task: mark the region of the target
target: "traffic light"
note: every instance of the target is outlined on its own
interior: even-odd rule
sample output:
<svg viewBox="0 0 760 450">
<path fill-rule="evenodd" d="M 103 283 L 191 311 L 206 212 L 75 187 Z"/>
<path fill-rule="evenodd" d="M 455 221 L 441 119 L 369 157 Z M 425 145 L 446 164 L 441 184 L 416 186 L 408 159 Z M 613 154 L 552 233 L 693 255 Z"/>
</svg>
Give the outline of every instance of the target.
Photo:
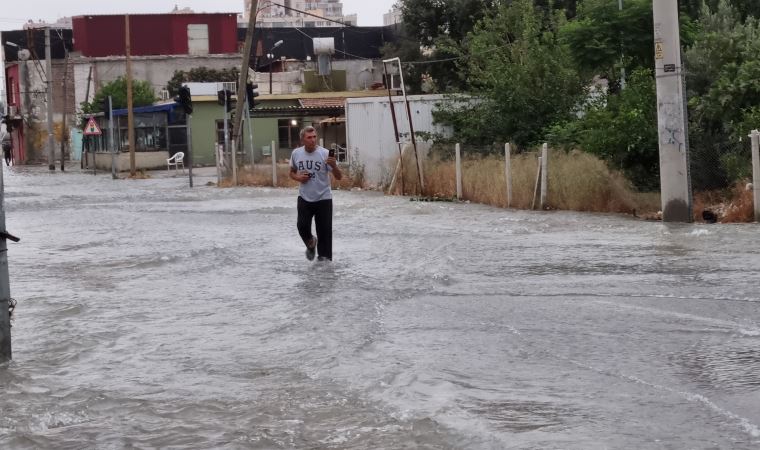
<svg viewBox="0 0 760 450">
<path fill-rule="evenodd" d="M 220 90 L 216 93 L 218 94 L 218 103 L 220 106 L 224 106 L 225 104 L 225 90 Z"/>
<path fill-rule="evenodd" d="M 185 86 L 181 86 L 178 91 L 178 95 L 173 100 L 180 105 L 183 109 L 186 114 L 192 114 L 193 108 L 191 94 L 189 87 Z"/>
<path fill-rule="evenodd" d="M 256 101 L 255 97 L 259 97 L 259 93 L 255 90 L 258 88 L 258 84 L 253 83 L 249 82 L 246 85 L 246 91 L 248 102 L 249 109 L 252 110 L 254 109 L 256 105 L 260 104 L 260 102 Z"/>
<path fill-rule="evenodd" d="M 101 108 L 106 118 L 110 117 L 111 113 L 109 98 L 108 96 L 104 96 L 101 101 L 102 101 Z"/>
</svg>

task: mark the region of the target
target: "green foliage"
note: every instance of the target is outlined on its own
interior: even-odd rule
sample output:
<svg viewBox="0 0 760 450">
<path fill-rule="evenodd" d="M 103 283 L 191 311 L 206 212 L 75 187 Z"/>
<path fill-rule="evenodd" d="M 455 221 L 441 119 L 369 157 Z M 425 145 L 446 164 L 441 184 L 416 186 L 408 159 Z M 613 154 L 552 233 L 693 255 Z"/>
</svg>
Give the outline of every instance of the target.
<svg viewBox="0 0 760 450">
<path fill-rule="evenodd" d="M 554 126 L 551 130 L 550 142 L 569 148 L 580 148 L 605 160 L 614 168 L 623 171 L 626 175 L 639 189 L 646 190 L 656 189 L 659 185 L 658 170 L 658 149 L 656 95 L 654 78 L 651 70 L 639 69 L 632 73 L 626 88 L 617 94 L 601 94 L 591 104 L 580 119 Z"/>
<path fill-rule="evenodd" d="M 619 79 L 620 67 L 625 67 L 629 73 L 639 67 L 654 68 L 654 50 L 652 0 L 625 0 L 623 10 L 619 10 L 618 2 L 607 0 L 585 0 L 580 6 L 577 18 L 561 28 L 562 41 L 568 45 L 579 70 L 588 78 L 598 75 L 617 83 Z M 688 45 L 693 41 L 698 30 L 688 16 L 682 16 L 680 20 L 682 45 Z"/>
<path fill-rule="evenodd" d="M 463 63 L 469 75 L 467 81 L 470 89 L 477 101 L 463 101 L 459 98 L 449 102 L 434 114 L 437 121 L 453 125 L 457 139 L 473 144 L 510 141 L 522 147 L 537 143 L 544 137 L 544 130 L 555 121 L 568 119 L 584 92 L 581 81 L 571 62 L 569 53 L 557 40 L 558 16 L 542 17 L 530 0 L 515 0 L 509 4 L 503 3 L 479 23 L 466 39 L 466 52 L 471 56 Z"/>
<path fill-rule="evenodd" d="M 176 70 L 171 78 L 167 83 L 166 88 L 172 97 L 177 95 L 180 86 L 186 82 L 239 82 L 239 69 L 235 68 L 216 70 L 218 69 L 210 69 L 206 67 L 197 67 L 188 71 Z"/>
<path fill-rule="evenodd" d="M 434 91 L 445 92 L 454 92 L 466 89 L 466 74 L 462 72 L 464 68 L 458 67 L 453 59 L 462 54 L 463 42 L 468 34 L 479 20 L 499 2 L 495 0 L 402 0 L 400 3 L 404 26 L 404 43 L 397 47 L 385 48 L 384 56 L 389 58 L 398 56 L 404 61 L 441 61 L 436 63 L 413 65 L 405 65 L 405 79 L 410 81 L 410 85 L 416 88 L 421 86 L 423 74 L 429 75 L 435 84 Z M 421 48 L 425 48 L 424 57 Z"/>
<path fill-rule="evenodd" d="M 103 99 L 111 95 L 113 109 L 121 109 L 127 107 L 127 82 L 125 77 L 120 77 L 115 80 L 106 84 L 97 91 L 91 103 L 83 102 L 81 106 L 82 113 L 87 114 L 102 112 Z M 132 80 L 132 89 L 133 107 L 152 105 L 156 100 L 156 96 L 152 86 L 148 81 Z"/>
</svg>

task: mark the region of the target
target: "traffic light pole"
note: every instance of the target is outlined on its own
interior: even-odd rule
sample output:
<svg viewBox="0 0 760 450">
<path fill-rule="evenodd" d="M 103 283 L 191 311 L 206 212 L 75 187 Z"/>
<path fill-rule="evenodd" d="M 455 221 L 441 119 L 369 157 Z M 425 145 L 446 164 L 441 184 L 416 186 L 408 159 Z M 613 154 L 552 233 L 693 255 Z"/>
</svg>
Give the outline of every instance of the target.
<svg viewBox="0 0 760 450">
<path fill-rule="evenodd" d="M 116 179 L 118 178 L 116 170 L 116 157 L 117 153 L 116 146 L 114 142 L 113 131 L 113 112 L 112 97 L 108 96 L 107 100 L 108 104 L 109 121 L 108 123 L 109 133 L 108 135 L 109 145 L 111 149 L 112 158 L 112 179 Z"/>
<path fill-rule="evenodd" d="M 251 154 L 251 171 L 253 172 L 255 166 L 254 153 L 254 147 L 252 130 L 250 112 L 250 106 L 248 96 L 246 96 L 246 102 L 245 109 L 247 113 L 245 117 L 247 125 L 249 138 L 249 143 Z"/>
<path fill-rule="evenodd" d="M 236 106 L 233 127 L 233 139 L 237 142 L 238 138 L 241 134 L 242 117 L 244 104 L 241 100 L 245 94 L 245 88 L 249 77 L 250 63 L 250 57 L 258 7 L 258 0 L 251 0 L 251 6 L 243 49 L 241 69 L 237 86 L 237 97 L 238 101 Z M 234 166 L 235 160 L 235 156 L 233 153 L 233 184 L 237 185 L 237 178 L 236 167 Z"/>
<path fill-rule="evenodd" d="M 226 163 L 226 152 L 229 151 L 229 140 L 228 121 L 229 111 L 228 113 L 229 103 L 229 96 L 225 93 L 224 116 L 224 148 L 222 154 L 222 161 Z"/>
<path fill-rule="evenodd" d="M 193 188 L 193 169 L 192 146 L 192 130 L 191 132 L 192 115 L 187 113 L 186 117 L 187 147 L 188 170 L 189 176 L 189 184 L 190 188 Z"/>
</svg>

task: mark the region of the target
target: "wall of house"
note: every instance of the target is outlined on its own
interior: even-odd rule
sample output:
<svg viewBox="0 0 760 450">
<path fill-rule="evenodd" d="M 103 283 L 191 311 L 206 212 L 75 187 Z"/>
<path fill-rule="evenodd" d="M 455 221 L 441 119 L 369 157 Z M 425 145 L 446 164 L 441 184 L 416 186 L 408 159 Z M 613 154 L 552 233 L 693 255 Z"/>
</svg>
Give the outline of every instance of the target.
<svg viewBox="0 0 760 450">
<path fill-rule="evenodd" d="M 157 97 L 177 70 L 188 71 L 195 68 L 204 67 L 217 70 L 239 68 L 240 64 L 240 56 L 236 54 L 223 55 L 191 56 L 188 55 L 167 57 L 165 56 L 132 58 L 131 63 L 133 80 L 147 81 L 154 87 Z M 124 56 L 114 58 L 84 58 L 73 60 L 73 74 L 76 106 L 86 101 L 88 93 L 90 102 L 98 89 L 104 85 L 126 75 L 126 62 Z"/>
<path fill-rule="evenodd" d="M 223 107 L 219 106 L 216 102 L 206 101 L 208 102 L 194 102 L 193 106 L 194 108 L 191 125 L 192 131 L 192 157 L 194 166 L 215 166 L 216 160 L 214 151 L 216 142 L 215 121 L 223 119 Z"/>
<path fill-rule="evenodd" d="M 346 100 L 346 129 L 349 160 L 364 166 L 364 177 L 369 186 L 374 187 L 382 186 L 389 183 L 398 158 L 398 151 L 388 98 L 375 98 L 350 98 Z M 443 95 L 421 95 L 408 97 L 412 114 L 412 122 L 415 132 L 439 133 L 443 135 L 451 135 L 450 128 L 434 124 L 432 114 L 437 104 L 444 100 Z M 409 123 L 403 96 L 392 97 L 399 132 L 402 142 L 411 142 Z M 418 137 L 419 149 L 424 151 L 428 146 L 421 143 Z"/>
</svg>

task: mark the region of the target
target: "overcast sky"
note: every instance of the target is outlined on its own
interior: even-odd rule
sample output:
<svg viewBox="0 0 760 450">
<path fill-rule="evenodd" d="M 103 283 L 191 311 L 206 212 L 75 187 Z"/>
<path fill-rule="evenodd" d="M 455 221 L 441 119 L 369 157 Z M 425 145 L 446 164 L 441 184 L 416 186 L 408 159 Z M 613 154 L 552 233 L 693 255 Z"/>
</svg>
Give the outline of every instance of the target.
<svg viewBox="0 0 760 450">
<path fill-rule="evenodd" d="M 122 2 L 110 0 L 23 0 L 17 1 L 3 0 L 5 7 L 0 10 L 0 30 L 8 30 L 21 29 L 23 24 L 30 19 L 35 20 L 56 21 L 59 17 L 90 14 L 159 13 L 169 12 L 176 5 L 180 8 L 188 7 L 197 12 L 234 12 L 239 13 L 243 11 L 243 0 L 131 0 Z M 383 20 L 382 15 L 389 11 L 395 0 L 343 0 L 344 14 L 357 13 L 359 26 L 371 26 L 382 25 Z"/>
</svg>

